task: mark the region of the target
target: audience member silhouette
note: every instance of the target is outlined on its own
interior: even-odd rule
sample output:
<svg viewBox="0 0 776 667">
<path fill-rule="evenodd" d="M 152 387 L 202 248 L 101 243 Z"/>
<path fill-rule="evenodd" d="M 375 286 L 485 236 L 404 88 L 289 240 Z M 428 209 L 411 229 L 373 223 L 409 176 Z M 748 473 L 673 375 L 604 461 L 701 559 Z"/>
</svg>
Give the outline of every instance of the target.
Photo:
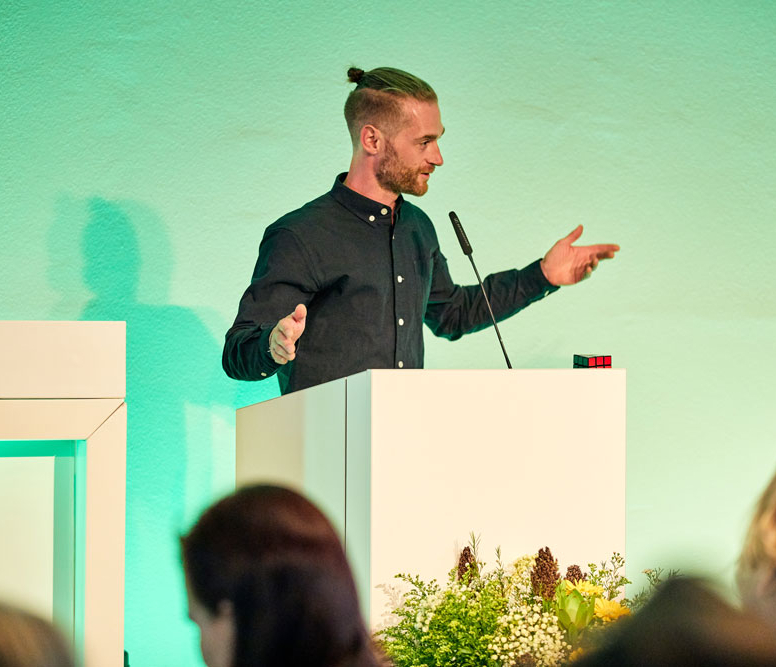
<svg viewBox="0 0 776 667">
<path fill-rule="evenodd" d="M 354 581 L 341 542 L 328 520 L 311 502 L 289 489 L 267 485 L 259 485 L 241 489 L 207 509 L 187 535 L 181 538 L 183 563 L 189 597 L 189 615 L 200 628 L 202 653 L 208 667 L 371 667 L 383 664 L 376 652 L 361 616 Z"/>
<path fill-rule="evenodd" d="M 776 667 L 776 637 L 769 626 L 758 617 L 734 608 L 698 580 L 681 577 L 674 577 L 661 584 L 649 602 L 631 618 L 621 620 L 605 634 L 602 646 L 573 663 L 574 667 L 643 667 L 660 665 L 666 667 Z"/>
<path fill-rule="evenodd" d="M 47 621 L 33 614 L 14 607 L 0 604 L 0 667 L 74 667 L 74 661 L 71 649 L 62 634 Z"/>
</svg>

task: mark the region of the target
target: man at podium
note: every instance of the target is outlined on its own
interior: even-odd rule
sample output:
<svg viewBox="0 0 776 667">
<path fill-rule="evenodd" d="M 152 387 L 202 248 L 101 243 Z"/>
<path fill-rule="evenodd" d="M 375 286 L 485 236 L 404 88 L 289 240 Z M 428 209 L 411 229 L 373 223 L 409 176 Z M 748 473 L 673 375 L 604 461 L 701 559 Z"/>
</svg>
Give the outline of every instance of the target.
<svg viewBox="0 0 776 667">
<path fill-rule="evenodd" d="M 251 283 L 241 299 L 236 320 L 226 335 L 222 367 L 231 378 L 258 381 L 276 374 L 283 394 L 372 368 L 423 368 L 423 323 L 436 335 L 454 340 L 490 325 L 488 309 L 479 285 L 461 286 L 453 282 L 430 219 L 420 208 L 402 198 L 402 194 L 424 195 L 434 169 L 444 164 L 438 143 L 444 131 L 435 92 L 426 82 L 404 71 L 385 67 L 366 72 L 352 67 L 347 76 L 356 86 L 345 103 L 345 116 L 354 148 L 349 171 L 336 177 L 332 190 L 272 223 L 265 231 Z M 484 282 L 496 320 L 503 320 L 564 285 L 574 284 L 591 274 L 601 259 L 612 258 L 619 247 L 612 244 L 572 246 L 582 233 L 581 225 L 551 247 L 544 257 L 519 270 L 513 269 L 488 275 Z"/>
</svg>

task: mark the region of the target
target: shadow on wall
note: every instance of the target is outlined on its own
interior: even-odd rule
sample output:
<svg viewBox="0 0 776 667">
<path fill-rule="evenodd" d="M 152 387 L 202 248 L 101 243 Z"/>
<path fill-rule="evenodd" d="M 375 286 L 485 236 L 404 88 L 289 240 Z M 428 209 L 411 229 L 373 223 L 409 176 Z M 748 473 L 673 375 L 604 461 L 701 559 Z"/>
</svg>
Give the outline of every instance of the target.
<svg viewBox="0 0 776 667">
<path fill-rule="evenodd" d="M 88 219 L 82 235 L 83 279 L 93 297 L 85 306 L 79 318 L 85 320 L 127 320 L 127 394 L 129 408 L 134 418 L 130 427 L 128 470 L 133 473 L 153 464 L 156 479 L 149 489 L 135 487 L 138 480 L 129 479 L 130 490 L 153 494 L 156 487 L 171 509 L 169 498 L 185 499 L 188 495 L 185 477 L 189 465 L 208 466 L 213 462 L 202 459 L 201 452 L 212 451 L 209 432 L 186 433 L 186 406 L 232 405 L 233 393 L 220 368 L 221 346 L 191 309 L 167 304 L 173 260 L 169 242 L 159 221 L 147 211 L 135 216 L 129 211 L 137 206 L 97 199 L 88 201 Z M 141 218 L 151 229 L 153 246 L 145 249 L 142 263 L 137 225 Z M 176 527 L 183 525 L 185 503 L 181 502 L 171 519 Z M 141 299 L 141 285 L 149 298 Z"/>
<path fill-rule="evenodd" d="M 230 483 L 233 470 L 233 434 L 230 429 L 238 385 L 224 376 L 220 362 L 222 347 L 192 309 L 167 304 L 174 260 L 165 227 L 155 214 L 137 202 L 93 198 L 85 201 L 61 199 L 50 237 L 51 262 L 50 279 L 63 293 L 54 316 L 85 320 L 125 320 L 127 324 L 127 397 L 128 411 L 126 597 L 126 645 L 137 664 L 174 664 L 187 660 L 179 652 L 195 645 L 186 619 L 177 537 L 194 516 Z M 215 436 L 220 422 L 223 438 Z"/>
</svg>

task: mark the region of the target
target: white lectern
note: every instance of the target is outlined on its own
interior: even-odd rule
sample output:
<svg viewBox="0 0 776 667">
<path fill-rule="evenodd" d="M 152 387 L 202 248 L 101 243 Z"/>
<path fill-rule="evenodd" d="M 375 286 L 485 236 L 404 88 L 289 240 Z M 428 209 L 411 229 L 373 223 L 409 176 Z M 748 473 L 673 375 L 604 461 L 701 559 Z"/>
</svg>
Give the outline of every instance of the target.
<svg viewBox="0 0 776 667">
<path fill-rule="evenodd" d="M 25 551 L 22 558 L 11 559 L 13 549 L 0 549 L 0 571 L 16 578 L 17 598 L 32 597 L 39 614 L 48 612 L 74 640 L 87 665 L 101 667 L 123 664 L 126 439 L 125 370 L 125 322 L 0 322 L 0 456 L 21 460 L 34 457 L 41 460 L 41 465 L 25 469 L 48 476 L 48 481 L 36 485 L 40 493 L 27 494 L 18 524 L 25 533 L 2 537 Z M 8 483 L 0 491 L 0 503 L 15 492 Z M 30 533 L 41 539 L 29 542 Z M 15 599 L 16 604 L 25 604 L 26 599 Z M 39 526 L 30 517 L 41 518 Z M 16 479 L 17 488 L 26 482 Z M 48 562 L 48 568 L 37 567 Z"/>
<path fill-rule="evenodd" d="M 571 369 L 567 370 L 372 370 L 241 409 L 237 413 L 237 485 L 264 480 L 286 484 L 303 491 L 324 509 L 341 532 L 352 563 L 364 609 L 373 627 L 378 626 L 389 599 L 375 587 L 390 583 L 399 571 L 444 580 L 472 532 L 481 537 L 480 557 L 492 566 L 499 545 L 506 563 L 548 545 L 562 566 L 600 561 L 625 550 L 625 371 L 621 369 Z"/>
</svg>

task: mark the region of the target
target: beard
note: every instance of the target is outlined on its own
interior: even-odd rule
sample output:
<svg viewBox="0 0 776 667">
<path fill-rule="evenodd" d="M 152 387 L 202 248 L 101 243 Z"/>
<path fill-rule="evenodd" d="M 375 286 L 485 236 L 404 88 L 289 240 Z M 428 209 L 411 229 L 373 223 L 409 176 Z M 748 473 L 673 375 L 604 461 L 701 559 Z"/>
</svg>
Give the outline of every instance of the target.
<svg viewBox="0 0 776 667">
<path fill-rule="evenodd" d="M 428 189 L 428 183 L 418 178 L 422 172 L 422 168 L 412 168 L 401 162 L 398 155 L 390 141 L 386 141 L 386 148 L 385 155 L 376 172 L 376 178 L 381 187 L 397 194 L 405 193 L 420 196 L 424 195 Z"/>
</svg>

